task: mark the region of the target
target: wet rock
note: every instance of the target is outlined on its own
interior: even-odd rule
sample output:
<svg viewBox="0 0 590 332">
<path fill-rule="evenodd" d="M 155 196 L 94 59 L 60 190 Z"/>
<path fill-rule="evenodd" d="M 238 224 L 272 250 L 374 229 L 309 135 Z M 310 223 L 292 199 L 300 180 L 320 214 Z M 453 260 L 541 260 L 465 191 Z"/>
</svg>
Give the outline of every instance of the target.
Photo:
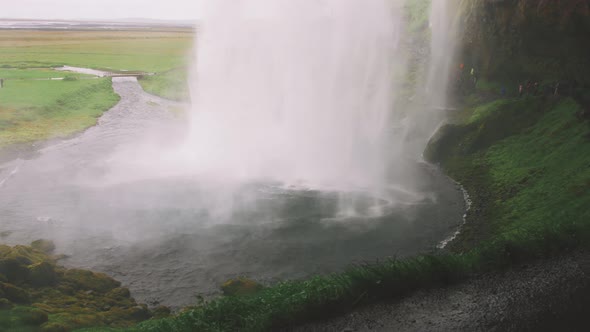
<svg viewBox="0 0 590 332">
<path fill-rule="evenodd" d="M 157 306 L 152 312 L 155 319 L 156 317 L 156 319 L 169 317 L 171 314 L 171 309 L 165 306 Z"/>
<path fill-rule="evenodd" d="M 57 276 L 54 267 L 50 264 L 46 262 L 42 262 L 28 266 L 28 280 L 31 285 L 35 287 L 40 287 L 54 285 L 57 280 Z"/>
<path fill-rule="evenodd" d="M 233 279 L 229 280 L 222 285 L 221 289 L 224 295 L 229 296 L 234 296 L 249 295 L 257 293 L 263 289 L 262 285 L 250 279 L 244 278 Z"/>
<path fill-rule="evenodd" d="M 27 280 L 29 271 L 17 258 L 5 258 L 0 260 L 0 274 L 2 274 L 9 283 L 19 284 Z"/>
<path fill-rule="evenodd" d="M 119 287 L 110 291 L 106 294 L 108 297 L 115 298 L 130 298 L 130 293 L 129 289 L 121 287 Z"/>
<path fill-rule="evenodd" d="M 76 292 L 76 290 L 70 286 L 68 285 L 61 285 L 56 289 L 63 294 L 68 295 L 74 295 Z"/>
<path fill-rule="evenodd" d="M 129 309 L 129 316 L 138 321 L 142 321 L 151 318 L 151 314 L 147 306 L 143 305 L 139 305 Z"/>
<path fill-rule="evenodd" d="M 120 282 L 117 281 L 104 274 L 84 270 L 74 269 L 70 269 L 65 272 L 64 277 L 64 281 L 71 283 L 77 287 L 86 290 L 91 290 L 96 291 L 102 293 L 106 293 L 120 286 Z"/>
<path fill-rule="evenodd" d="M 0 283 L 0 290 L 2 290 L 6 299 L 10 300 L 12 302 L 21 304 L 30 302 L 29 294 L 23 289 L 8 283 Z"/>
<path fill-rule="evenodd" d="M 52 253 L 55 249 L 55 245 L 52 241 L 43 239 L 39 239 L 39 240 L 34 241 L 31 243 L 31 247 L 44 253 L 48 254 Z"/>
</svg>

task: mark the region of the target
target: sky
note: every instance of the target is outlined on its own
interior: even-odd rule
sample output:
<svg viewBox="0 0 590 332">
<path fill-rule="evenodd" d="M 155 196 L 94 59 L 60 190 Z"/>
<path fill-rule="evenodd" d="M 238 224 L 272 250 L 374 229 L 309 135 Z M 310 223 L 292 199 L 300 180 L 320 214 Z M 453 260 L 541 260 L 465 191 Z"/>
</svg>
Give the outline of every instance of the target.
<svg viewBox="0 0 590 332">
<path fill-rule="evenodd" d="M 0 0 L 0 18 L 22 18 L 45 19 L 110 19 L 133 18 L 147 18 L 173 20 L 193 20 L 198 18 L 199 1 L 191 0 Z"/>
</svg>

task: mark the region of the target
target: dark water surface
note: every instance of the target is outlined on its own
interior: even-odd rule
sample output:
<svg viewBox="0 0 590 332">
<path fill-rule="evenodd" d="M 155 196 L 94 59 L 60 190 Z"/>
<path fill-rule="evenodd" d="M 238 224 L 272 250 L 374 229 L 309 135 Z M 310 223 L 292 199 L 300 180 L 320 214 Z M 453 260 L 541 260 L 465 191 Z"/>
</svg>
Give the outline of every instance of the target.
<svg viewBox="0 0 590 332">
<path fill-rule="evenodd" d="M 123 282 L 139 301 L 153 304 L 157 302 L 175 307 L 193 303 L 197 294 L 212 295 L 218 292 L 218 286 L 229 278 L 244 275 L 266 283 L 284 279 L 301 278 L 313 274 L 339 271 L 353 263 L 369 262 L 394 256 L 406 256 L 429 250 L 454 233 L 462 221 L 465 205 L 462 192 L 453 182 L 433 166 L 409 160 L 397 161 L 409 176 L 400 185 L 414 187 L 413 192 L 392 190 L 387 200 L 360 193 L 348 193 L 344 200 L 353 200 L 361 214 L 341 216 L 343 194 L 296 188 L 286 188 L 270 183 L 255 183 L 232 191 L 229 197 L 218 197 L 198 181 L 189 177 L 170 177 L 97 186 L 84 179 L 99 178 L 106 167 L 105 162 L 116 148 L 166 123 L 175 121 L 167 109 L 175 104 L 144 93 L 134 79 L 114 79 L 115 90 L 122 96 L 121 102 L 100 119 L 99 124 L 77 137 L 44 149 L 35 159 L 15 160 L 0 166 L 0 228 L 5 244 L 25 244 L 39 238 L 49 238 L 56 242 L 59 252 L 70 256 L 63 265 L 103 271 Z M 373 216 L 368 212 L 375 206 L 381 207 L 381 213 Z"/>
</svg>

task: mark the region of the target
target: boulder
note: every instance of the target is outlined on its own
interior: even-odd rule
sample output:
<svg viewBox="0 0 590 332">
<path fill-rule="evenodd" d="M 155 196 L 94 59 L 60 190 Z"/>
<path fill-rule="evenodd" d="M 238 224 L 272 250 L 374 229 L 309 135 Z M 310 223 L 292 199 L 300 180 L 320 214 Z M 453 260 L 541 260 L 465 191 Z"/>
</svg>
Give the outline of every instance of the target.
<svg viewBox="0 0 590 332">
<path fill-rule="evenodd" d="M 24 290 L 18 287 L 8 283 L 0 283 L 0 290 L 2 290 L 4 294 L 4 297 L 12 302 L 22 304 L 30 302 L 29 294 Z"/>
<path fill-rule="evenodd" d="M 152 310 L 153 316 L 153 317 L 157 319 L 169 317 L 171 314 L 171 309 L 165 306 L 159 306 Z"/>
<path fill-rule="evenodd" d="M 50 240 L 41 239 L 34 241 L 31 243 L 31 247 L 35 249 L 44 253 L 48 254 L 52 253 L 55 249 L 55 244 Z"/>
<path fill-rule="evenodd" d="M 226 281 L 221 287 L 224 295 L 229 296 L 251 295 L 256 293 L 263 289 L 262 285 L 252 280 L 246 278 L 242 278 L 233 279 Z"/>
<path fill-rule="evenodd" d="M 64 274 L 64 281 L 72 284 L 76 287 L 82 290 L 91 290 L 96 291 L 102 293 L 106 293 L 116 288 L 120 287 L 120 282 L 117 281 L 102 273 L 98 273 L 85 270 L 73 269 L 69 269 Z"/>
<path fill-rule="evenodd" d="M 26 267 L 19 259 L 14 257 L 0 259 L 0 272 L 8 282 L 15 284 L 19 284 L 27 280 L 28 275 L 29 271 Z"/>
<path fill-rule="evenodd" d="M 143 321 L 151 318 L 151 313 L 146 305 L 138 305 L 128 309 L 129 317 L 130 317 L 135 320 L 139 321 Z"/>
<path fill-rule="evenodd" d="M 40 287 L 54 285 L 57 280 L 57 275 L 55 271 L 54 266 L 46 262 L 42 262 L 28 266 L 28 281 L 32 286 L 36 287 Z"/>
<path fill-rule="evenodd" d="M 109 297 L 117 299 L 122 298 L 130 298 L 130 293 L 129 289 L 121 287 L 118 287 L 108 292 L 106 295 Z"/>
</svg>

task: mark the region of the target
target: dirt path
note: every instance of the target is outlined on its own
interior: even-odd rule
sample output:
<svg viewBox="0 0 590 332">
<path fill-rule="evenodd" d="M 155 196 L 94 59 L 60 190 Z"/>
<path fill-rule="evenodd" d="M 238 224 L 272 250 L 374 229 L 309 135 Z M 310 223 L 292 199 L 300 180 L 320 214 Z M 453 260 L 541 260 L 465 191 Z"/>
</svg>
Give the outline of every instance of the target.
<svg viewBox="0 0 590 332">
<path fill-rule="evenodd" d="M 425 290 L 395 302 L 379 304 L 363 308 L 348 315 L 323 322 L 302 326 L 288 331 L 464 331 L 587 331 L 590 326 L 589 322 L 590 306 L 590 253 L 578 253 L 567 257 L 561 257 L 522 266 L 503 272 L 496 272 L 476 277 L 464 283 L 442 289 Z"/>
</svg>

